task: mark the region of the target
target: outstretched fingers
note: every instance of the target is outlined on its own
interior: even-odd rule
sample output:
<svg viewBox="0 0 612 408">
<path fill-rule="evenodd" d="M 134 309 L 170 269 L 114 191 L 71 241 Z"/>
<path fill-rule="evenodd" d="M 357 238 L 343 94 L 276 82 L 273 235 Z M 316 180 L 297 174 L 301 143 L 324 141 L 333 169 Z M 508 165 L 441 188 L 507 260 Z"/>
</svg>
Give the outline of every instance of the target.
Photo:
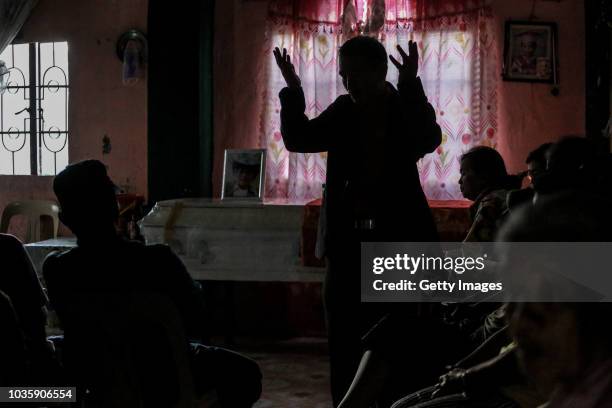
<svg viewBox="0 0 612 408">
<path fill-rule="evenodd" d="M 405 63 L 408 61 L 409 57 L 407 54 L 399 44 L 397 45 L 397 49 L 401 56 L 404 63 Z M 411 41 L 409 44 L 409 51 L 410 49 L 410 45 Z"/>
<path fill-rule="evenodd" d="M 288 61 L 288 54 L 286 48 L 283 48 L 282 53 L 279 47 L 275 47 L 273 51 L 273 53 L 277 61 Z"/>
<path fill-rule="evenodd" d="M 409 46 L 410 57 L 416 59 L 414 60 L 418 60 L 418 49 L 417 42 L 415 41 L 410 41 Z"/>
<path fill-rule="evenodd" d="M 402 67 L 402 64 L 398 61 L 391 55 L 389 55 L 389 58 L 394 65 L 399 69 L 403 68 Z"/>
</svg>

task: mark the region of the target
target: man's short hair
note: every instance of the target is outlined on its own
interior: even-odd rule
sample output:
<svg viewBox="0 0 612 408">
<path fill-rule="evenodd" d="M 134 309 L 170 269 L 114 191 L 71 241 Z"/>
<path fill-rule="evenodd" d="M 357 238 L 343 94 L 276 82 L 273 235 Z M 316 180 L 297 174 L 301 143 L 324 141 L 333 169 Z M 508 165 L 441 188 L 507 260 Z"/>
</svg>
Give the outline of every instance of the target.
<svg viewBox="0 0 612 408">
<path fill-rule="evenodd" d="M 612 217 L 608 214 L 611 203 L 604 197 L 595 193 L 583 191 L 566 191 L 539 197 L 536 202 L 524 206 L 513 212 L 499 231 L 498 240 L 505 242 L 607 242 L 612 241 Z"/>
<path fill-rule="evenodd" d="M 465 161 L 469 161 L 470 167 L 476 174 L 481 175 L 494 180 L 507 178 L 507 170 L 503 159 L 497 150 L 487 146 L 475 146 L 461 156 L 461 162 Z"/>
<path fill-rule="evenodd" d="M 87 160 L 71 164 L 54 177 L 53 188 L 63 212 L 77 213 L 80 214 L 89 213 L 92 217 L 109 215 L 116 218 L 116 208 L 115 185 L 109 177 L 106 168 L 103 163 L 97 160 Z"/>
<path fill-rule="evenodd" d="M 546 166 L 546 154 L 549 149 L 554 143 L 549 142 L 541 145 L 537 148 L 529 153 L 526 159 L 525 163 L 528 164 L 532 162 L 535 162 L 544 166 Z"/>
<path fill-rule="evenodd" d="M 597 156 L 597 151 L 596 147 L 591 140 L 581 136 L 570 135 L 562 138 L 548 149 L 546 153 L 549 168 L 557 171 L 574 172 L 594 162 Z"/>
<path fill-rule="evenodd" d="M 379 41 L 374 38 L 366 36 L 356 36 L 346 41 L 340 48 L 339 53 L 340 57 L 359 57 L 371 64 L 371 66 L 388 66 L 387 53 L 383 45 Z"/>
<path fill-rule="evenodd" d="M 232 170 L 235 172 L 241 171 L 241 170 L 245 172 L 250 173 L 257 175 L 259 173 L 260 169 L 260 165 L 255 165 L 245 164 L 235 161 L 232 164 Z"/>
</svg>

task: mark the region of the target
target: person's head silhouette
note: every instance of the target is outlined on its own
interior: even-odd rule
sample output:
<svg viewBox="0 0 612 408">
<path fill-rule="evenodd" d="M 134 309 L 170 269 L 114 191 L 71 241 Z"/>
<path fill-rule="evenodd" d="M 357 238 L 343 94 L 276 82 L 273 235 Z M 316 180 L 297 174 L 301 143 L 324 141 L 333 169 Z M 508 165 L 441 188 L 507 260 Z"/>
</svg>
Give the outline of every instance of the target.
<svg viewBox="0 0 612 408">
<path fill-rule="evenodd" d="M 69 165 L 54 178 L 53 187 L 61 208 L 60 217 L 61 221 L 72 230 L 80 242 L 84 240 L 100 240 L 116 236 L 114 224 L 118 216 L 118 207 L 115 195 L 115 186 L 108 176 L 104 164 L 96 160 L 87 160 Z"/>
<path fill-rule="evenodd" d="M 595 146 L 591 140 L 584 137 L 571 135 L 561 138 L 557 143 L 553 144 L 547 152 L 547 170 L 563 173 L 572 173 L 576 172 L 592 163 L 595 159 L 597 155 L 597 151 Z"/>
<path fill-rule="evenodd" d="M 460 188 L 464 197 L 470 200 L 476 200 L 481 193 L 488 190 L 507 188 L 509 181 L 509 177 L 502 157 L 497 150 L 487 146 L 476 146 L 468 151 L 461 157 L 460 164 L 460 177 L 459 182 Z"/>
<path fill-rule="evenodd" d="M 386 84 L 386 77 L 388 65 L 387 60 L 387 53 L 383 45 L 377 40 L 373 38 L 365 36 L 357 36 L 346 41 L 341 47 L 339 51 L 339 74 L 347 91 L 355 103 L 361 104 L 370 102 L 385 91 Z"/>
<path fill-rule="evenodd" d="M 553 144 L 549 142 L 541 145 L 537 148 L 529 153 L 527 157 L 525 162 L 527 165 L 527 173 L 531 183 L 546 171 L 547 163 L 547 152 Z"/>
<path fill-rule="evenodd" d="M 554 144 L 546 151 L 547 165 L 546 172 L 542 174 L 539 181 L 535 186 L 538 193 L 548 194 L 567 190 L 588 188 L 596 178 L 596 164 L 598 156 L 596 146 L 588 138 L 577 136 L 566 136 Z"/>
</svg>

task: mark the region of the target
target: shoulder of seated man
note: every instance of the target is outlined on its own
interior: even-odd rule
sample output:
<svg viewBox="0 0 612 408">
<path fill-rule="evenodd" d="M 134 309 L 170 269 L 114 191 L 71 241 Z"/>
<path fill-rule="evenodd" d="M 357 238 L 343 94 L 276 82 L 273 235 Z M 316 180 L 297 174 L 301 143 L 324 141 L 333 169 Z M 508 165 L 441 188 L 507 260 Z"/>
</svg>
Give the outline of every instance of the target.
<svg viewBox="0 0 612 408">
<path fill-rule="evenodd" d="M 146 254 L 147 258 L 152 260 L 155 262 L 162 262 L 166 261 L 181 262 L 178 256 L 172 249 L 169 245 L 165 244 L 153 244 L 147 245 L 141 244 Z"/>
<path fill-rule="evenodd" d="M 15 262 L 20 262 L 22 259 L 25 252 L 23 245 L 19 239 L 12 235 L 8 234 L 0 234 L 0 254 L 4 263 L 9 265 Z"/>
<path fill-rule="evenodd" d="M 43 274 L 45 275 L 45 279 L 47 279 L 47 274 L 49 273 L 53 274 L 57 272 L 54 272 L 62 267 L 57 265 L 64 265 L 71 260 L 74 256 L 74 251 L 76 248 L 71 249 L 62 251 L 58 250 L 53 251 L 46 256 L 43 262 Z"/>
<path fill-rule="evenodd" d="M 22 244 L 20 240 L 14 236 L 10 234 L 0 233 L 0 248 L 5 248 L 9 250 L 19 248 L 23 247 L 22 246 Z"/>
<path fill-rule="evenodd" d="M 168 244 L 145 244 L 139 241 L 129 240 L 122 240 L 122 253 L 129 253 L 134 255 L 136 259 L 141 259 L 146 263 L 159 266 L 158 263 L 170 260 L 178 259 L 178 257 Z"/>
<path fill-rule="evenodd" d="M 42 265 L 42 274 L 45 280 L 53 279 L 57 275 L 64 275 L 79 267 L 82 262 L 82 250 L 78 246 L 65 250 L 55 250 L 49 253 L 45 258 Z"/>
<path fill-rule="evenodd" d="M 137 245 L 140 245 L 145 248 L 146 251 L 148 251 L 165 255 L 175 255 L 174 251 L 171 248 L 168 244 L 159 243 L 153 244 L 147 244 L 137 243 Z"/>
</svg>

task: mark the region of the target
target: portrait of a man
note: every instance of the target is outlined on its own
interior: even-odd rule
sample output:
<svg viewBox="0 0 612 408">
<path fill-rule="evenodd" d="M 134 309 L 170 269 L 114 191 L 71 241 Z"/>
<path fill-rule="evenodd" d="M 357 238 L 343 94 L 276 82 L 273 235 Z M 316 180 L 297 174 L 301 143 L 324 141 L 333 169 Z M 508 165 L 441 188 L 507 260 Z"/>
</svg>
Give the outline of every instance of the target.
<svg viewBox="0 0 612 408">
<path fill-rule="evenodd" d="M 506 22 L 506 38 L 504 76 L 505 80 L 544 82 L 554 82 L 555 56 L 555 26 L 551 23 L 522 23 Z"/>
<path fill-rule="evenodd" d="M 262 180 L 264 157 L 265 152 L 262 150 L 226 150 L 225 157 L 222 199 L 228 198 L 258 200 L 262 200 L 262 192 L 263 180 Z"/>
<path fill-rule="evenodd" d="M 541 33 L 532 30 L 515 34 L 514 46 L 516 47 L 511 67 L 511 71 L 513 74 L 526 75 L 536 75 L 537 69 L 537 52 L 541 52 L 542 48 L 541 44 L 543 39 Z"/>
</svg>

